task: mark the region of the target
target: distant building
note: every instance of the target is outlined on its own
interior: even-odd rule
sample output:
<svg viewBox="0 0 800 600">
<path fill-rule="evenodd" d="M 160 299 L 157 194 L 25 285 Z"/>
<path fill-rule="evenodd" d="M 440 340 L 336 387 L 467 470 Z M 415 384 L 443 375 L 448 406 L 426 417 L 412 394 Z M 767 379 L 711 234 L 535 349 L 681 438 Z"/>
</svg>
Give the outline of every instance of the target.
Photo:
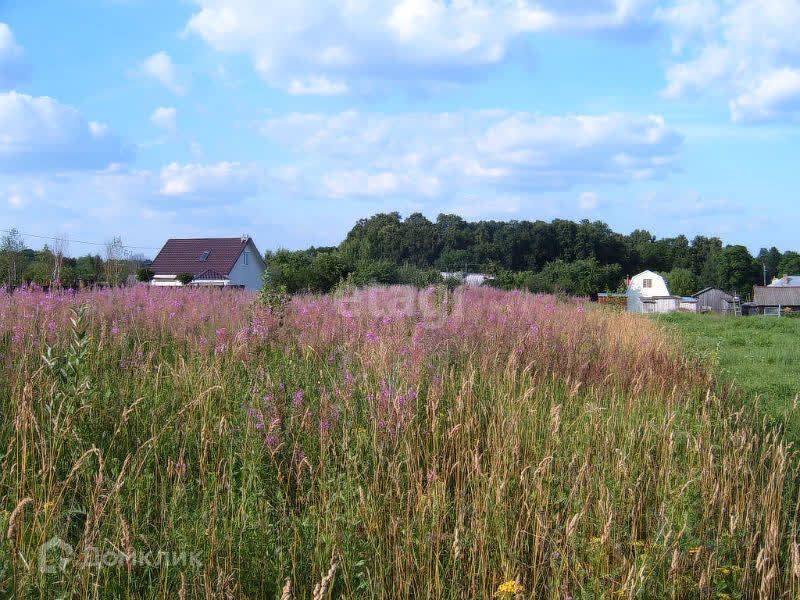
<svg viewBox="0 0 800 600">
<path fill-rule="evenodd" d="M 753 301 L 742 306 L 748 315 L 773 315 L 777 316 L 782 315 L 788 312 L 800 312 L 800 286 L 787 286 L 754 286 L 754 292 Z"/>
<path fill-rule="evenodd" d="M 740 299 L 718 288 L 709 287 L 692 295 L 698 301 L 697 310 L 700 312 L 710 312 L 733 315 L 739 314 Z"/>
<path fill-rule="evenodd" d="M 489 275 L 477 273 L 453 272 L 441 272 L 440 274 L 442 278 L 446 280 L 451 279 L 457 280 L 470 287 L 478 287 L 489 281 L 494 279 L 494 277 Z"/>
<path fill-rule="evenodd" d="M 239 238 L 217 238 L 171 239 L 167 241 L 149 268 L 154 274 L 151 285 L 159 287 L 178 287 L 182 285 L 177 276 L 185 273 L 192 274 L 193 280 L 190 285 L 195 286 L 236 287 L 252 290 L 257 290 L 261 288 L 266 265 L 262 256 L 249 236 L 244 235 Z"/>
<path fill-rule="evenodd" d="M 648 313 L 667 313 L 680 311 L 691 312 L 697 312 L 698 303 L 696 299 L 691 297 L 670 296 L 649 297 L 641 299 L 642 310 L 639 312 Z"/>
<path fill-rule="evenodd" d="M 647 270 L 633 277 L 628 285 L 627 297 L 628 311 L 639 313 L 664 313 L 682 311 L 696 312 L 698 303 L 696 298 L 675 296 L 670 294 L 666 281 L 660 274 Z"/>
<path fill-rule="evenodd" d="M 772 282 L 768 287 L 789 287 L 800 286 L 800 275 L 785 275 L 779 278 L 774 278 Z"/>
</svg>

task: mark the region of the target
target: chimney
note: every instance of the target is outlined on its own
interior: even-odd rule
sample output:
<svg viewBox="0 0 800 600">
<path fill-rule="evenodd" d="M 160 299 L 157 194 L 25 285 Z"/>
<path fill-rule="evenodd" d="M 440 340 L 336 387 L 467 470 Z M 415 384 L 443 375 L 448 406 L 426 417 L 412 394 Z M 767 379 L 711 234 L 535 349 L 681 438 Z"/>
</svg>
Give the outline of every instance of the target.
<svg viewBox="0 0 800 600">
<path fill-rule="evenodd" d="M 244 233 L 241 236 L 241 241 L 242 243 L 246 243 L 249 239 L 249 235 Z"/>
</svg>

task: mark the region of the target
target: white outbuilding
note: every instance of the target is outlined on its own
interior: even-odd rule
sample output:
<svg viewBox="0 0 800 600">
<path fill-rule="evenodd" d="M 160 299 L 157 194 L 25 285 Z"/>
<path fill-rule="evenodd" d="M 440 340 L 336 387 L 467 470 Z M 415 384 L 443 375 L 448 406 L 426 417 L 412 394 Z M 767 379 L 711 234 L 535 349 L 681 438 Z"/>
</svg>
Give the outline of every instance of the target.
<svg viewBox="0 0 800 600">
<path fill-rule="evenodd" d="M 667 283 L 664 277 L 652 271 L 647 270 L 633 277 L 630 281 L 627 292 L 628 302 L 628 311 L 638 313 L 665 313 L 678 311 L 697 312 L 697 298 L 675 296 L 670 293 Z"/>
</svg>

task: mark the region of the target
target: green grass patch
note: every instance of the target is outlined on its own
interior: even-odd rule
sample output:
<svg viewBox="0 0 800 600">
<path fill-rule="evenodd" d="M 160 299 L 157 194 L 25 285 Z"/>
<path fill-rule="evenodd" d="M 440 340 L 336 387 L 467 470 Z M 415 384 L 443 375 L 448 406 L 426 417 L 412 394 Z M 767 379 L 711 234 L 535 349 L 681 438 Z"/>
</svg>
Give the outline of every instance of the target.
<svg viewBox="0 0 800 600">
<path fill-rule="evenodd" d="M 800 393 L 800 319 L 755 316 L 738 318 L 720 316 L 674 313 L 667 315 L 659 315 L 656 319 L 682 338 L 701 364 L 711 366 L 717 374 L 722 385 L 729 385 L 744 402 L 757 402 L 769 420 L 777 424 L 785 424 L 786 432 L 792 441 L 800 441 L 800 412 L 794 408 L 794 402 Z"/>
</svg>

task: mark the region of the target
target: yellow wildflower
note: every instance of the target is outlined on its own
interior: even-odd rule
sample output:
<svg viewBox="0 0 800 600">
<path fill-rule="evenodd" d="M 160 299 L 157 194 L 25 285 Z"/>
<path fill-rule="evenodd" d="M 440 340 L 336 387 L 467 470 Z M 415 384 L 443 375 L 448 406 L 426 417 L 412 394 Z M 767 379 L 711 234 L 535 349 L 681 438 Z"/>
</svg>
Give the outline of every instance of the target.
<svg viewBox="0 0 800 600">
<path fill-rule="evenodd" d="M 518 583 L 514 580 L 510 580 L 501 584 L 495 594 L 495 597 L 503 597 L 506 595 L 512 595 L 523 592 L 524 588 Z"/>
</svg>

